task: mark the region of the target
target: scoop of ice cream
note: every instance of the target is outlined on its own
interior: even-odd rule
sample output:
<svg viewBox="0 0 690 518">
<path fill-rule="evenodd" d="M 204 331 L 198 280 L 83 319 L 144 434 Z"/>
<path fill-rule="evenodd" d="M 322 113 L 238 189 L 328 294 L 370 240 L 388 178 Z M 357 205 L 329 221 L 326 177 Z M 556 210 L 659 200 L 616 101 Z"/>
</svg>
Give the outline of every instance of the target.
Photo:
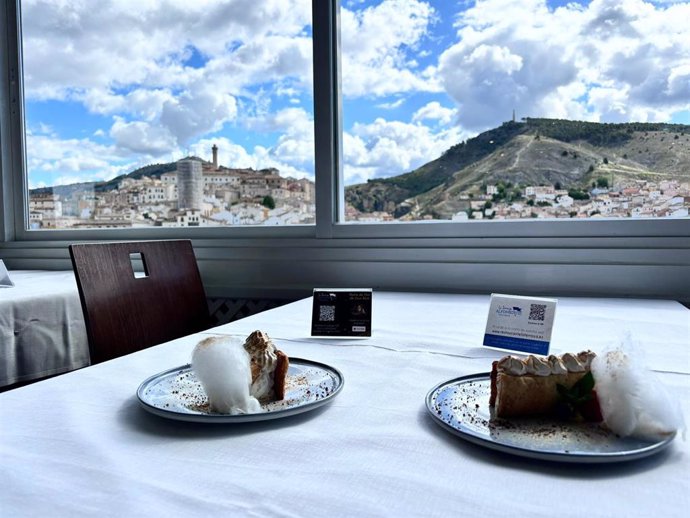
<svg viewBox="0 0 690 518">
<path fill-rule="evenodd" d="M 249 355 L 244 348 L 242 339 L 229 337 L 209 337 L 198 343 L 192 352 L 192 368 L 194 373 L 199 380 L 208 398 L 210 409 L 215 412 L 234 415 L 239 414 L 261 412 L 262 408 L 258 400 L 250 394 L 250 387 L 252 380 Z"/>
</svg>

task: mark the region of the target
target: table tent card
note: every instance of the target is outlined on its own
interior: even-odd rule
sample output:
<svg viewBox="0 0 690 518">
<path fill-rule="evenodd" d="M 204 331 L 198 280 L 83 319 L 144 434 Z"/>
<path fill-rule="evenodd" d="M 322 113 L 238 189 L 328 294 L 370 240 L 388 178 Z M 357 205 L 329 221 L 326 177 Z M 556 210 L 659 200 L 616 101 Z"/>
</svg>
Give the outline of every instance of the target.
<svg viewBox="0 0 690 518">
<path fill-rule="evenodd" d="M 548 355 L 557 301 L 555 299 L 492 294 L 483 345 L 500 349 L 530 354 Z"/>
<path fill-rule="evenodd" d="M 312 336 L 331 337 L 370 337 L 372 327 L 372 289 L 313 289 L 313 308 L 311 332 Z"/>
<path fill-rule="evenodd" d="M 2 260 L 0 260 L 0 287 L 13 287 L 14 285 L 9 276 L 9 274 Z"/>
</svg>

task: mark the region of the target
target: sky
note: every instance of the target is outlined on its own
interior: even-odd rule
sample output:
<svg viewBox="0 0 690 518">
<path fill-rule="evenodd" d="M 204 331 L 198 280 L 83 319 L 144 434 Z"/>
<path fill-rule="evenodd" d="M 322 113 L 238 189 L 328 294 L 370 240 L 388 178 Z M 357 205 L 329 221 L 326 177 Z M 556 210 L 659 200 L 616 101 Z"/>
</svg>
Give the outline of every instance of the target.
<svg viewBox="0 0 690 518">
<path fill-rule="evenodd" d="M 22 0 L 23 46 L 27 157 L 30 188 L 108 179 L 151 163 L 169 162 L 191 154 L 210 160 L 212 144 L 219 146 L 219 163 L 229 167 L 278 168 L 283 176 L 313 179 L 314 162 L 311 0 L 102 0 L 96 10 L 90 0 Z M 426 1 L 418 0 L 341 0 L 342 93 L 344 172 L 346 185 L 408 172 L 441 155 L 448 148 L 513 117 L 549 117 L 605 122 L 690 122 L 690 1 L 606 0 L 572 2 L 541 0 Z"/>
</svg>

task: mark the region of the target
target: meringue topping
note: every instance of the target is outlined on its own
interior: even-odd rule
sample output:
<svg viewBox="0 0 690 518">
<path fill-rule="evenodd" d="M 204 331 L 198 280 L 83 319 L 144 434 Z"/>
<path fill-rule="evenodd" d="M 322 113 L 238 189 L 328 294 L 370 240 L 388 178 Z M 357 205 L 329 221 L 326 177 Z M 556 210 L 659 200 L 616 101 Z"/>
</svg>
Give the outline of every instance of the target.
<svg viewBox="0 0 690 518">
<path fill-rule="evenodd" d="M 551 373 L 551 367 L 546 359 L 531 355 L 527 358 L 526 362 L 527 373 L 530 374 L 540 376 L 549 376 Z"/>
<path fill-rule="evenodd" d="M 590 369 L 591 363 L 596 354 L 591 351 L 582 351 L 576 355 L 571 353 L 566 353 L 560 356 L 552 355 L 546 357 L 542 357 L 531 355 L 524 359 L 513 356 L 507 356 L 498 361 L 497 366 L 498 370 L 514 376 L 518 376 L 526 374 L 540 376 L 548 376 L 552 374 L 566 374 L 569 372 L 584 372 Z"/>
<path fill-rule="evenodd" d="M 566 374 L 569 372 L 559 357 L 554 355 L 549 355 L 547 359 L 551 370 L 551 373 L 556 374 Z"/>
<path fill-rule="evenodd" d="M 509 373 L 513 375 L 522 375 L 527 373 L 526 366 L 521 359 L 513 356 L 506 356 L 498 362 L 498 369 L 505 372 Z"/>
</svg>

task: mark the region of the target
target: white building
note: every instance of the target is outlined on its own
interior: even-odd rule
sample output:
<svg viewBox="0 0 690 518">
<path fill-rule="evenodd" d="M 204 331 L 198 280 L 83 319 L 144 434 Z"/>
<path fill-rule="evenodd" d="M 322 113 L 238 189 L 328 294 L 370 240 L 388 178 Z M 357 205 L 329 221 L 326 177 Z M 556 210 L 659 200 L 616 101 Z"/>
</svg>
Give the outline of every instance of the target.
<svg viewBox="0 0 690 518">
<path fill-rule="evenodd" d="M 572 206 L 574 202 L 573 198 L 566 194 L 561 196 L 557 199 L 557 205 L 564 208 L 567 208 Z"/>
</svg>

